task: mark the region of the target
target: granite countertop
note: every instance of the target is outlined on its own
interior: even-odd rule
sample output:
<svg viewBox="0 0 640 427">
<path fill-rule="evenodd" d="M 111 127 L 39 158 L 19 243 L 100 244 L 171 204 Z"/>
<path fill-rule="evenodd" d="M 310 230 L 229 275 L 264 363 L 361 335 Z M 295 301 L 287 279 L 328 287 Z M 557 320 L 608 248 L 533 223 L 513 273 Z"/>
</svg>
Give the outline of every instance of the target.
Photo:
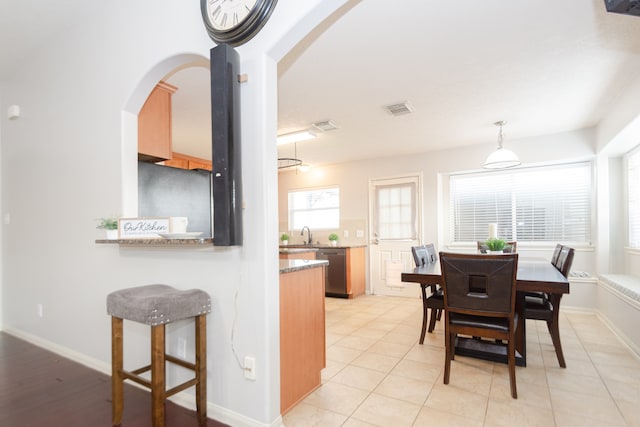
<svg viewBox="0 0 640 427">
<path fill-rule="evenodd" d="M 288 245 L 280 245 L 280 249 L 292 248 L 293 249 L 304 248 L 309 249 L 313 248 L 317 249 L 344 248 L 342 249 L 349 248 L 358 248 L 367 247 L 367 244 L 361 244 L 343 245 L 339 244 L 335 246 L 328 244 L 313 244 L 309 245 L 299 244 L 290 244 Z"/>
<path fill-rule="evenodd" d="M 288 260 L 279 260 L 279 266 L 280 274 L 287 273 L 307 269 L 321 267 L 329 264 L 328 260 L 311 260 L 293 259 Z"/>
<path fill-rule="evenodd" d="M 209 237 L 207 238 L 195 238 L 175 239 L 153 238 L 127 239 L 99 239 L 95 240 L 95 243 L 100 244 L 115 244 L 137 246 L 184 246 L 207 245 L 212 245 L 213 239 Z"/>
</svg>

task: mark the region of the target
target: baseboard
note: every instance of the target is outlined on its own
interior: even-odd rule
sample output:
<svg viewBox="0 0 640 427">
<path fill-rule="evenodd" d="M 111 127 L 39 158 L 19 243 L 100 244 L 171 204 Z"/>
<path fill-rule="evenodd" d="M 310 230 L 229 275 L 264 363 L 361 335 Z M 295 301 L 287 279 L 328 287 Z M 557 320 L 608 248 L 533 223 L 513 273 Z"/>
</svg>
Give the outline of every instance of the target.
<svg viewBox="0 0 640 427">
<path fill-rule="evenodd" d="M 608 317 L 603 313 L 597 310 L 595 312 L 598 318 L 621 340 L 630 350 L 637 359 L 640 360 L 640 347 L 635 343 L 625 334 L 619 329 L 618 329 L 614 323 L 610 321 Z"/>
<path fill-rule="evenodd" d="M 111 376 L 111 364 L 105 362 L 94 358 L 89 357 L 84 354 L 41 338 L 23 331 L 12 328 L 1 329 L 8 334 L 66 358 L 95 370 L 108 376 Z M 207 401 L 207 413 L 208 417 L 232 426 L 245 427 L 284 427 L 281 415 L 270 424 L 263 423 Z M 186 390 L 168 398 L 173 402 L 190 410 L 195 410 L 195 399 L 193 394 L 189 394 Z M 149 389 L 134 382 L 127 382 L 127 383 L 145 390 Z"/>
<path fill-rule="evenodd" d="M 207 404 L 207 412 L 208 416 L 220 422 L 236 427 L 284 427 L 281 415 L 270 424 L 260 422 L 227 409 L 209 402 Z M 190 410 L 195 410 L 195 401 L 194 396 L 182 392 L 170 398 L 173 402 Z"/>
</svg>

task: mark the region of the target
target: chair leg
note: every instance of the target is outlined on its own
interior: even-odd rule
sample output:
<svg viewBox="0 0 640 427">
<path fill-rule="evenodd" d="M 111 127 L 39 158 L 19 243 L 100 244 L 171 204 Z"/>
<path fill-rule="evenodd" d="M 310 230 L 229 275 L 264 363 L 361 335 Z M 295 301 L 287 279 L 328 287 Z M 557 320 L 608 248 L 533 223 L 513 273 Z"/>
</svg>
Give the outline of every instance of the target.
<svg viewBox="0 0 640 427">
<path fill-rule="evenodd" d="M 195 320 L 195 369 L 197 381 L 196 388 L 196 405 L 198 422 L 200 426 L 205 426 L 207 422 L 207 379 L 206 356 L 206 315 L 200 315 Z"/>
<path fill-rule="evenodd" d="M 123 319 L 112 316 L 112 426 L 118 426 L 121 424 L 123 411 L 123 397 L 124 379 L 122 374 L 123 366 Z"/>
<path fill-rule="evenodd" d="M 452 355 L 451 356 L 452 348 L 451 343 L 452 337 L 449 331 L 445 329 L 445 366 L 443 378 L 443 384 L 449 384 L 450 376 L 450 371 Z"/>
<path fill-rule="evenodd" d="M 547 326 L 552 339 L 556 354 L 560 367 L 566 368 L 566 365 L 561 344 L 559 329 L 559 307 L 562 294 L 552 294 L 550 297 L 553 308 L 553 316 L 552 320 L 547 322 Z"/>
<path fill-rule="evenodd" d="M 165 392 L 166 388 L 165 379 L 165 324 L 151 326 L 151 384 L 152 406 L 152 425 L 155 427 L 164 427 L 165 417 L 164 405 L 165 401 Z"/>
<path fill-rule="evenodd" d="M 423 308 L 423 315 L 421 333 L 420 337 L 419 344 L 423 344 L 424 342 L 426 332 L 428 312 L 427 304 L 426 287 L 427 285 L 421 283 L 422 298 Z M 431 332 L 431 328 L 430 326 L 429 332 Z"/>
<path fill-rule="evenodd" d="M 508 365 L 509 375 L 511 394 L 512 398 L 517 399 L 516 377 L 515 372 L 515 341 L 513 336 L 509 338 L 508 345 Z"/>
<path fill-rule="evenodd" d="M 436 319 L 440 317 L 441 310 L 432 308 L 431 310 L 431 314 L 429 324 L 428 333 L 432 333 L 435 327 Z"/>
</svg>

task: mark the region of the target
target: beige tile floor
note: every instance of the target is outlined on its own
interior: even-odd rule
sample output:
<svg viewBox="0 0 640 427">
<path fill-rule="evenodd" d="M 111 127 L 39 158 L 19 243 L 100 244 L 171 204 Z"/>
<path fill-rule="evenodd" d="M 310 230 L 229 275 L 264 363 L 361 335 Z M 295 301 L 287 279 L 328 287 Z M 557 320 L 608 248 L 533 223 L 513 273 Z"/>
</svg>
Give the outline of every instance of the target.
<svg viewBox="0 0 640 427">
<path fill-rule="evenodd" d="M 507 365 L 457 356 L 452 365 L 450 385 L 443 385 L 444 348 L 443 325 L 439 321 L 433 334 L 427 334 L 424 345 L 418 345 L 422 316 L 421 300 L 367 295 L 351 300 L 326 298 L 326 315 L 327 364 L 322 373 L 323 384 L 283 417 L 285 426 L 338 426 L 353 427 L 376 426 L 392 427 L 416 426 L 640 426 L 640 358 L 629 350 L 596 315 L 566 311 L 561 314 L 561 333 L 567 368 L 559 368 L 551 340 L 544 322 L 527 321 L 527 347 L 528 367 L 516 369 L 518 400 L 510 398 Z"/>
</svg>

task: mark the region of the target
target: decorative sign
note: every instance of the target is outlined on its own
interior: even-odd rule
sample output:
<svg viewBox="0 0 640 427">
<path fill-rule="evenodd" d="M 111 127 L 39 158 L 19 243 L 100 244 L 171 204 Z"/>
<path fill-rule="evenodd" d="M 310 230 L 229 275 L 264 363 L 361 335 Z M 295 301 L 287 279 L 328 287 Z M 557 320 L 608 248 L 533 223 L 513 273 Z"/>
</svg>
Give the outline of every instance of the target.
<svg viewBox="0 0 640 427">
<path fill-rule="evenodd" d="M 137 239 L 160 238 L 159 233 L 170 233 L 170 217 L 154 217 L 152 218 L 120 218 L 118 221 L 118 230 L 120 239 Z"/>
</svg>

